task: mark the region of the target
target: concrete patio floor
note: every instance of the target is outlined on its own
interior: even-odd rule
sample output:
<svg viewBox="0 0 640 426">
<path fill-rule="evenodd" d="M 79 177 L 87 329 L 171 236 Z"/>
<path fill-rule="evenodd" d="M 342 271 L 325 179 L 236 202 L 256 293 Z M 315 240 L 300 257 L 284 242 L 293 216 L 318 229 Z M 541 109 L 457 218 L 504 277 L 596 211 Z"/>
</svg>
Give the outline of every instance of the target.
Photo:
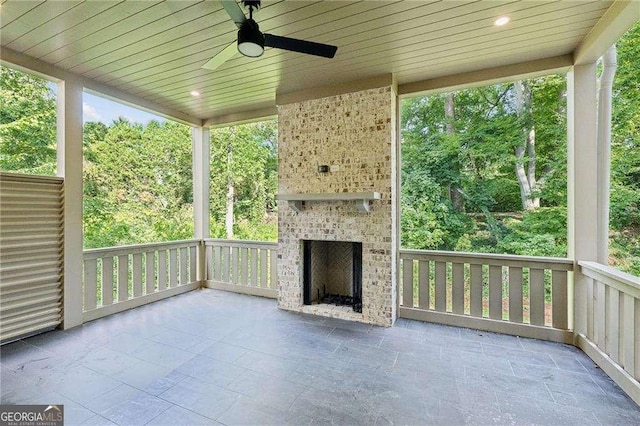
<svg viewBox="0 0 640 426">
<path fill-rule="evenodd" d="M 308 316 L 278 310 L 273 300 L 203 289 L 98 320 L 66 332 L 54 331 L 0 347 L 1 397 L 2 404 L 64 404 L 66 424 L 118 425 L 294 424 L 358 424 L 375 425 L 398 424 L 542 424 L 547 425 L 640 424 L 640 408 L 579 350 L 571 346 L 400 319 L 394 327 L 386 329 L 362 324 Z"/>
</svg>

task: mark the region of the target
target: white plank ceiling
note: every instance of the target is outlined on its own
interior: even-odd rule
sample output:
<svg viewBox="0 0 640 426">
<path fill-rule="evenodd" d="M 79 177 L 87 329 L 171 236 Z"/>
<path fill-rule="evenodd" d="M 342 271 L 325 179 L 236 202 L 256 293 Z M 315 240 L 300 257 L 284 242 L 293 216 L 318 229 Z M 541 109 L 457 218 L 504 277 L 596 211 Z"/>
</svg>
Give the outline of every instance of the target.
<svg viewBox="0 0 640 426">
<path fill-rule="evenodd" d="M 238 54 L 215 71 L 200 68 L 204 63 L 235 40 L 237 29 L 217 1 L 47 1 L 3 0 L 0 7 L 0 40 L 2 46 L 117 88 L 175 110 L 203 119 L 273 106 L 277 94 L 393 73 L 401 84 L 435 77 L 565 54 L 573 52 L 613 2 L 575 0 L 489 1 L 263 1 L 263 8 L 253 15 L 263 32 L 338 45 L 337 57 L 328 59 L 268 48 L 261 58 L 246 58 Z M 493 26 L 494 19 L 508 14 L 512 21 L 504 27 Z M 198 98 L 190 94 L 193 89 L 201 93 Z"/>
</svg>

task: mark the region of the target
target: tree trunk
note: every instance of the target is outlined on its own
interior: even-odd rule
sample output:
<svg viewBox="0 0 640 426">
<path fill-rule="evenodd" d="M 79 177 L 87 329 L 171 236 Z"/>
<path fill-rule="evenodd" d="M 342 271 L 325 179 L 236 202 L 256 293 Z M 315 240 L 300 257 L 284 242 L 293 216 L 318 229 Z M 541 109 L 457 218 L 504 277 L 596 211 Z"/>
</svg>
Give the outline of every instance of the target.
<svg viewBox="0 0 640 426">
<path fill-rule="evenodd" d="M 226 236 L 228 239 L 232 239 L 234 235 L 233 233 L 234 215 L 234 194 L 235 190 L 232 170 L 233 154 L 233 147 L 230 140 L 227 145 L 227 185 L 226 208 L 225 222 Z"/>
<path fill-rule="evenodd" d="M 540 197 L 534 194 L 537 185 L 536 176 L 535 125 L 534 127 L 531 108 L 532 100 L 530 88 L 526 82 L 522 81 L 518 81 L 514 83 L 515 109 L 519 117 L 522 124 L 522 137 L 515 149 L 515 171 L 520 189 L 522 206 L 524 210 L 532 210 L 540 207 Z"/>
<path fill-rule="evenodd" d="M 455 94 L 451 92 L 446 94 L 445 103 L 445 109 L 446 135 L 453 135 L 455 132 Z M 448 192 L 449 199 L 453 207 L 456 212 L 464 212 L 464 198 L 460 187 L 457 182 L 454 182 L 449 185 Z"/>
</svg>

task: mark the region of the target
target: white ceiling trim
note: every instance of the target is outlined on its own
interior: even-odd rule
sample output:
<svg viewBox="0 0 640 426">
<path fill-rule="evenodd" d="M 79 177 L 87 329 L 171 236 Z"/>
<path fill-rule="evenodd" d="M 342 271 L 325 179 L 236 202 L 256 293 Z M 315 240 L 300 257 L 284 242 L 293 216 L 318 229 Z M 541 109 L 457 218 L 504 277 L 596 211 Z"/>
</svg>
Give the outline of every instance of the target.
<svg viewBox="0 0 640 426">
<path fill-rule="evenodd" d="M 567 72 L 573 64 L 573 58 L 571 54 L 530 61 L 516 63 L 508 65 L 468 72 L 398 85 L 399 96 L 416 96 L 445 91 L 458 90 L 464 88 L 475 87 L 528 78 L 562 72 Z"/>
<path fill-rule="evenodd" d="M 631 27 L 640 19 L 640 1 L 636 0 L 617 0 L 605 13 L 579 45 L 574 54 L 574 65 L 580 65 L 595 62 Z"/>
<path fill-rule="evenodd" d="M 277 108 L 275 105 L 260 109 L 240 112 L 209 118 L 203 122 L 203 127 L 213 127 L 211 128 L 223 127 L 246 123 L 269 120 L 277 117 Z"/>
</svg>

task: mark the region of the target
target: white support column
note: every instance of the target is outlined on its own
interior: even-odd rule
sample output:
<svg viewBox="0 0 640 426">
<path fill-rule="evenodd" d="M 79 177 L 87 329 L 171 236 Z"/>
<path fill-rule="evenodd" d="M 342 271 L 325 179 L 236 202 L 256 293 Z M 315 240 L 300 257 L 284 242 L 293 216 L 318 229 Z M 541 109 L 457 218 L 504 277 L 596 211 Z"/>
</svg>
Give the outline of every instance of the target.
<svg viewBox="0 0 640 426">
<path fill-rule="evenodd" d="M 63 328 L 68 329 L 82 324 L 83 298 L 82 278 L 83 258 L 83 114 L 82 110 L 83 88 L 77 81 L 67 80 L 58 83 L 57 106 L 57 175 L 64 178 L 64 244 L 63 311 Z"/>
<path fill-rule="evenodd" d="M 596 261 L 598 252 L 598 234 L 597 230 L 598 214 L 598 179 L 597 116 L 596 63 L 576 66 L 567 75 L 568 93 L 567 104 L 568 154 L 568 226 L 569 256 L 577 261 L 582 260 Z M 578 333 L 586 333 L 587 285 L 589 279 L 577 271 L 574 274 L 574 330 Z"/>
<path fill-rule="evenodd" d="M 193 198 L 194 212 L 195 238 L 202 240 L 209 238 L 210 234 L 209 227 L 210 221 L 210 128 L 202 127 L 193 127 L 192 132 L 193 174 Z M 198 248 L 197 275 L 196 279 L 202 283 L 206 279 L 206 255 L 203 243 Z"/>
<path fill-rule="evenodd" d="M 598 96 L 598 187 L 598 262 L 607 266 L 608 262 L 610 192 L 610 170 L 611 162 L 610 158 L 611 144 L 612 89 L 617 65 L 616 46 L 612 45 L 602 57 L 602 71 Z"/>
</svg>

